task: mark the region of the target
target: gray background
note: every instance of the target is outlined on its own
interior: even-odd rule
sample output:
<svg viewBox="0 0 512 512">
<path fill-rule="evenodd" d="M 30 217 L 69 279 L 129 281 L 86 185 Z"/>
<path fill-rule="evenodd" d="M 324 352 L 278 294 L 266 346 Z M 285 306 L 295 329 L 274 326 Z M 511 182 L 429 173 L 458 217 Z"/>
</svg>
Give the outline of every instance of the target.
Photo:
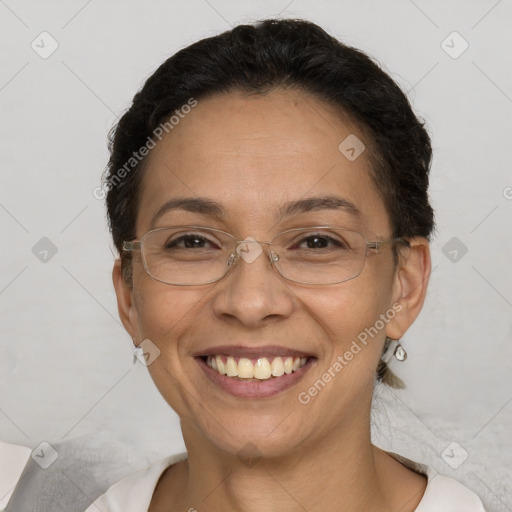
<svg viewBox="0 0 512 512">
<path fill-rule="evenodd" d="M 0 439 L 36 448 L 44 440 L 55 446 L 60 456 L 49 471 L 60 475 L 59 493 L 78 492 L 84 503 L 124 475 L 166 455 L 184 450 L 178 419 L 156 391 L 142 363 L 133 364 L 131 340 L 120 324 L 110 275 L 114 257 L 105 223 L 104 204 L 93 196 L 107 159 L 106 134 L 150 73 L 170 54 L 198 39 L 223 31 L 238 23 L 271 16 L 303 17 L 318 23 L 330 33 L 374 56 L 407 93 L 416 111 L 425 118 L 433 138 L 435 156 L 431 176 L 431 195 L 439 229 L 432 243 L 433 271 L 424 311 L 402 341 L 410 356 L 406 362 L 392 367 L 408 383 L 407 391 L 379 391 L 375 407 L 375 443 L 428 465 L 466 484 L 480 495 L 490 511 L 512 511 L 511 429 L 512 409 L 512 305 L 511 254 L 512 178 L 510 153 L 512 129 L 512 1 L 330 1 L 276 0 L 266 1 L 194 0 L 179 2 L 0 0 L 0 81 L 1 239 Z M 45 30 L 59 43 L 56 52 L 44 59 L 32 47 L 32 40 L 40 53 L 51 48 Z M 53 510 L 65 506 L 65 497 L 56 496 Z M 48 238 L 57 250 L 55 255 L 44 238 Z M 466 40 L 470 47 L 459 56 Z"/>
</svg>

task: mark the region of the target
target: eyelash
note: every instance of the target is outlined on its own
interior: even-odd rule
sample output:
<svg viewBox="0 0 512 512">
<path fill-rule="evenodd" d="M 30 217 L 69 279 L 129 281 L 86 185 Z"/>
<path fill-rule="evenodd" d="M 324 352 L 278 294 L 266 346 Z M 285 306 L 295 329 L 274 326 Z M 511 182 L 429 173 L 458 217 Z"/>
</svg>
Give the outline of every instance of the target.
<svg viewBox="0 0 512 512">
<path fill-rule="evenodd" d="M 323 233 L 313 233 L 304 237 L 299 241 L 294 243 L 294 246 L 301 245 L 311 239 L 317 238 L 326 240 L 337 247 L 341 247 L 345 246 L 346 249 L 346 244 L 341 241 L 335 239 Z M 199 240 L 204 243 L 205 242 L 213 243 L 213 241 L 202 235 L 190 233 L 190 234 L 183 235 L 174 240 L 170 242 L 166 243 L 165 248 L 169 249 L 176 246 L 183 241 L 190 240 L 194 241 Z"/>
</svg>

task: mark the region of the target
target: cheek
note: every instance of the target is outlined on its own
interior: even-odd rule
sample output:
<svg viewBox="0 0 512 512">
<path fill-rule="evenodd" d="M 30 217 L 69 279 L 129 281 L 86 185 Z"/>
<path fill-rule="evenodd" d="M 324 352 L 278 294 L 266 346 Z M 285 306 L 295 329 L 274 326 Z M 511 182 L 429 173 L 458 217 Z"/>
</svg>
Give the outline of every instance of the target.
<svg viewBox="0 0 512 512">
<path fill-rule="evenodd" d="M 176 290 L 168 285 L 154 281 L 146 286 L 140 292 L 141 297 L 137 304 L 139 323 L 143 334 L 150 339 L 154 339 L 157 344 L 165 344 L 166 347 L 184 331 L 190 323 L 192 317 L 204 293 L 200 294 L 196 291 L 188 290 L 181 288 Z"/>
<path fill-rule="evenodd" d="M 362 275 L 352 281 L 318 291 L 315 296 L 311 295 L 309 313 L 323 329 L 326 349 L 325 358 L 319 362 L 318 367 L 305 382 L 298 397 L 300 403 L 311 407 L 311 414 L 321 416 L 323 420 L 323 428 L 327 431 L 339 423 L 340 418 L 345 417 L 362 418 L 358 415 L 370 405 L 377 365 L 380 358 L 385 335 L 384 328 L 375 333 L 371 330 L 387 307 L 386 298 L 391 293 L 383 281 L 360 279 Z"/>
<path fill-rule="evenodd" d="M 381 268 L 379 272 L 367 272 L 355 279 L 320 291 L 309 298 L 310 312 L 321 326 L 328 338 L 326 358 L 323 371 L 327 371 L 337 361 L 336 371 L 344 376 L 336 380 L 343 381 L 347 386 L 349 380 L 353 385 L 362 380 L 372 380 L 380 357 L 385 336 L 385 324 L 380 317 L 388 310 L 391 293 L 391 273 L 384 277 L 386 269 Z"/>
<path fill-rule="evenodd" d="M 184 308 L 183 294 L 177 289 L 173 287 L 157 281 L 151 278 L 140 264 L 134 269 L 133 278 L 134 297 L 140 333 L 143 336 L 150 339 L 160 346 L 161 335 L 162 331 L 172 329 L 173 324 L 177 324 L 180 317 L 185 315 Z"/>
<path fill-rule="evenodd" d="M 315 316 L 322 322 L 329 335 L 333 337 L 336 342 L 343 343 L 349 337 L 356 337 L 360 332 L 374 324 L 379 319 L 379 315 L 386 311 L 391 290 L 381 284 L 354 280 L 349 282 L 342 283 L 339 288 L 333 287 L 322 291 L 308 299 Z"/>
<path fill-rule="evenodd" d="M 191 358 L 185 358 L 187 347 L 182 342 L 184 334 L 193 329 L 193 323 L 197 316 L 197 309 L 203 302 L 207 291 L 203 291 L 181 288 L 175 288 L 153 280 L 146 282 L 140 289 L 140 299 L 137 306 L 138 310 L 139 328 L 142 339 L 149 339 L 158 348 L 157 356 L 147 367 L 153 381 L 160 393 L 171 407 L 183 418 L 188 418 L 196 403 L 201 401 L 194 390 L 187 387 L 190 367 L 182 363 Z"/>
</svg>

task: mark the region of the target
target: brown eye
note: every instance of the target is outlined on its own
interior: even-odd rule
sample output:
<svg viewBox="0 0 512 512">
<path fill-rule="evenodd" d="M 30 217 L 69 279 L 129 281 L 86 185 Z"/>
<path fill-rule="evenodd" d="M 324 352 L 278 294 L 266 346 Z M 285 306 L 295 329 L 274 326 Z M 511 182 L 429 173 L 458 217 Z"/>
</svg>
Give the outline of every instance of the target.
<svg viewBox="0 0 512 512">
<path fill-rule="evenodd" d="M 336 249 L 349 249 L 349 245 L 340 240 L 337 240 L 333 238 L 326 235 L 315 234 L 303 238 L 296 244 L 291 249 L 297 248 L 302 249 L 302 248 L 313 249 L 338 248 Z M 306 244 L 305 247 L 301 244 Z"/>
<path fill-rule="evenodd" d="M 205 237 L 198 235 L 185 235 L 177 238 L 173 240 L 167 242 L 165 246 L 166 249 L 174 248 L 179 247 L 177 248 L 203 248 L 205 243 L 209 242 Z M 183 245 L 180 247 L 180 245 L 183 241 Z"/>
</svg>

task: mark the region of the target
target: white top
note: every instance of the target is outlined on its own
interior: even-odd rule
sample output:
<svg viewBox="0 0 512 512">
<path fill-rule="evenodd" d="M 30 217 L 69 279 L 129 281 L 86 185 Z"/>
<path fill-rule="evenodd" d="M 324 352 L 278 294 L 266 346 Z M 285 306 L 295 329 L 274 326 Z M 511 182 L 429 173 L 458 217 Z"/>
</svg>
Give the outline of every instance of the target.
<svg viewBox="0 0 512 512">
<path fill-rule="evenodd" d="M 22 473 L 30 456 L 32 450 L 27 447 L 8 443 L 0 441 L 0 511 L 5 510 Z"/>
<path fill-rule="evenodd" d="M 170 465 L 187 459 L 187 453 L 185 452 L 158 460 L 146 469 L 141 470 L 124 478 L 109 488 L 107 492 L 98 498 L 85 512 L 147 512 L 157 483 L 161 475 Z M 427 476 L 428 480 L 427 486 L 423 497 L 415 512 L 485 512 L 481 501 L 472 491 L 453 479 L 440 475 L 433 469 L 425 465 L 416 463 L 397 454 L 386 452 L 408 467 Z"/>
</svg>

